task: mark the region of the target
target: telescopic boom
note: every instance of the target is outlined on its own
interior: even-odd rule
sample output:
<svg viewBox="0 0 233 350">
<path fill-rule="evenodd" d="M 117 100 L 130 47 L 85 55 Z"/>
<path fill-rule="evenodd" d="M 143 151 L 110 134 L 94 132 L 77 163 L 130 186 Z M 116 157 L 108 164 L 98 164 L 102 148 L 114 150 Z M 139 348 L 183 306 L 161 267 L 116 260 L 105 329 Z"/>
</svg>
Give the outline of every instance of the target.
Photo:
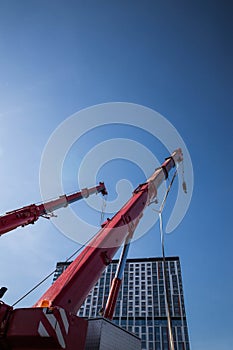
<svg viewBox="0 0 233 350">
<path fill-rule="evenodd" d="M 178 149 L 158 168 L 146 182 L 138 186 L 129 200 L 116 214 L 112 219 L 108 219 L 102 226 L 100 230 L 79 255 L 36 303 L 33 307 L 14 309 L 10 306 L 0 302 L 0 349 L 9 350 L 36 350 L 41 349 L 50 350 L 54 349 L 59 350 L 84 350 L 85 346 L 88 321 L 75 315 L 90 291 L 121 245 L 124 240 L 127 245 L 127 239 L 134 231 L 143 215 L 144 210 L 156 197 L 158 188 L 162 182 L 166 180 L 170 171 L 175 165 L 183 160 L 182 151 Z M 107 317 L 111 317 L 112 312 L 114 309 L 114 299 L 107 309 Z"/>
<path fill-rule="evenodd" d="M 29 224 L 34 224 L 41 216 L 44 217 L 49 218 L 53 215 L 53 211 L 66 206 L 83 198 L 86 198 L 95 193 L 101 193 L 105 196 L 107 194 L 105 186 L 103 182 L 100 182 L 97 186 L 90 188 L 86 188 L 78 192 L 68 195 L 63 195 L 58 198 L 39 205 L 33 204 L 8 212 L 2 216 L 0 216 L 0 236 L 21 226 L 23 227 Z"/>
<path fill-rule="evenodd" d="M 129 200 L 115 215 L 112 219 L 108 219 L 102 226 L 102 228 L 89 243 L 86 247 L 73 262 L 69 266 L 58 279 L 44 294 L 35 305 L 35 307 L 48 306 L 59 306 L 72 313 L 76 314 L 90 291 L 97 281 L 107 265 L 110 263 L 113 257 L 123 242 L 130 233 L 134 231 L 143 215 L 144 210 L 157 195 L 157 190 L 164 180 L 166 180 L 170 171 L 175 165 L 183 160 L 183 156 L 180 148 L 172 153 L 170 157 L 165 160 L 161 167 L 157 168 L 150 178 L 144 183 L 138 186 L 134 191 L 132 196 Z"/>
</svg>

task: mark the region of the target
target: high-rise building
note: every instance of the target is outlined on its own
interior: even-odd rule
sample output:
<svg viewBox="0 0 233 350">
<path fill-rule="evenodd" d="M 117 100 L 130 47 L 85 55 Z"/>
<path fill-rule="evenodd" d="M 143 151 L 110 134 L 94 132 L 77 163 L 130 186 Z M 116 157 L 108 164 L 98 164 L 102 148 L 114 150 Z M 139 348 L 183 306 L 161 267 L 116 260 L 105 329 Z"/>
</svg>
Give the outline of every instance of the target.
<svg viewBox="0 0 233 350">
<path fill-rule="evenodd" d="M 118 298 L 114 315 L 113 322 L 129 331 L 134 333 L 142 339 L 142 349 L 151 350 L 169 350 L 169 337 L 166 305 L 165 282 L 165 272 L 162 258 L 138 258 L 127 260 L 122 283 Z M 188 331 L 185 310 L 180 262 L 178 257 L 168 257 L 165 261 L 168 296 L 174 346 L 175 350 L 190 350 Z M 98 317 L 101 313 L 101 309 L 106 303 L 109 292 L 112 279 L 116 271 L 118 260 L 113 260 L 111 264 L 107 267 L 103 274 L 89 294 L 79 311 L 78 315 L 82 317 L 93 318 Z M 54 276 L 54 280 L 58 277 L 70 263 L 58 263 L 56 272 Z"/>
</svg>

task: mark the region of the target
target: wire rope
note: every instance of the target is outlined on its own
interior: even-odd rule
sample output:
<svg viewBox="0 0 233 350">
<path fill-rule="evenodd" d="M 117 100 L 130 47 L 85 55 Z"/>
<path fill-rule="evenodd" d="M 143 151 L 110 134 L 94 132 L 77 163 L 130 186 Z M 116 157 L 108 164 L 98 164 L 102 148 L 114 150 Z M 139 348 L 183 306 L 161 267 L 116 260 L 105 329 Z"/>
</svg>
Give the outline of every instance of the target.
<svg viewBox="0 0 233 350">
<path fill-rule="evenodd" d="M 26 293 L 15 302 L 11 305 L 13 307 L 18 304 L 18 303 L 24 299 L 41 285 L 50 277 L 56 272 L 56 269 L 55 269 L 46 276 L 39 282 Z M 65 260 L 65 263 L 69 261 L 72 258 L 81 250 L 93 239 L 96 234 L 95 234 L 91 237 L 79 248 L 70 256 Z"/>
<path fill-rule="evenodd" d="M 165 294 L 165 298 L 166 310 L 168 325 L 169 346 L 170 350 L 174 350 L 174 340 L 172 330 L 172 326 L 170 309 L 169 292 L 168 278 L 167 274 L 166 265 L 166 260 L 164 243 L 164 239 L 163 222 L 162 213 L 164 209 L 168 195 L 170 191 L 174 181 L 177 174 L 177 168 L 168 187 L 158 212 L 159 214 L 159 223 L 160 233 L 161 245 L 163 264 L 163 274 L 164 278 Z"/>
<path fill-rule="evenodd" d="M 178 172 L 178 166 L 175 171 L 166 192 L 160 207 L 159 210 L 154 210 L 158 212 L 159 216 L 159 227 L 160 231 L 161 245 L 163 264 L 163 271 L 165 290 L 166 313 L 167 315 L 168 324 L 169 346 L 170 350 L 174 350 L 175 349 L 174 344 L 174 340 L 172 330 L 172 325 L 170 307 L 171 304 L 169 298 L 169 288 L 167 272 L 166 267 L 166 260 L 164 240 L 163 222 L 163 218 L 162 215 L 166 202 L 167 198 Z M 181 292 L 179 282 L 179 277 L 177 272 L 178 280 L 178 286 L 181 315 L 182 327 L 182 334 L 183 342 L 185 345 L 184 324 L 183 313 L 182 302 L 180 292 Z M 187 188 L 186 184 L 184 180 L 184 172 L 183 161 L 182 164 L 182 176 L 183 182 L 182 184 L 184 192 L 187 193 Z"/>
</svg>

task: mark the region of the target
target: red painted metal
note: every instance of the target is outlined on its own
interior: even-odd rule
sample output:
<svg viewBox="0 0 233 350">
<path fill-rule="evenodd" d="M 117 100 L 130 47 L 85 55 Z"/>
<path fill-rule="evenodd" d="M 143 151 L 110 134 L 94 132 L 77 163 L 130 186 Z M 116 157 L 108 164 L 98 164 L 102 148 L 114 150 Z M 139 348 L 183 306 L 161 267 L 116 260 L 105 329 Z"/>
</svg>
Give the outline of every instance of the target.
<svg viewBox="0 0 233 350">
<path fill-rule="evenodd" d="M 122 281 L 125 266 L 127 258 L 128 252 L 133 235 L 137 225 L 141 217 L 139 216 L 137 220 L 138 220 L 136 223 L 135 221 L 133 226 L 131 221 L 129 228 L 129 232 L 126 238 L 123 246 L 122 251 L 118 264 L 114 279 L 112 281 L 111 286 L 103 313 L 104 318 L 111 320 L 113 319 L 113 317 L 120 288 Z"/>
<path fill-rule="evenodd" d="M 44 294 L 37 302 L 34 306 L 39 308 L 45 301 L 50 306 L 59 306 L 72 313 L 76 314 L 91 289 L 97 281 L 108 263 L 113 257 L 131 230 L 130 225 L 135 228 L 143 214 L 145 207 L 157 196 L 157 189 L 167 176 L 168 172 L 175 166 L 175 163 L 182 160 L 182 153 L 180 149 L 174 152 L 171 157 L 165 160 L 161 167 L 155 170 L 154 174 L 150 177 L 146 183 L 139 185 L 129 200 L 116 214 L 112 219 L 108 219 L 104 226 L 96 235 L 89 244 L 63 273 L 57 280 Z"/>
<path fill-rule="evenodd" d="M 148 184 L 144 184 L 139 192 L 135 193 L 128 203 L 101 229 L 89 244 L 63 273 L 58 279 L 45 293 L 35 305 L 35 307 L 40 307 L 44 301 L 48 302 L 50 306 L 56 305 L 76 314 L 80 307 L 91 289 L 97 281 L 108 263 L 113 257 L 125 238 L 128 232 L 128 224 L 125 223 L 129 220 L 132 221 L 136 219 L 139 214 L 143 211 L 148 199 Z"/>
<path fill-rule="evenodd" d="M 69 314 L 63 309 L 54 307 L 56 308 L 24 308 L 11 311 L 11 316 L 8 326 L 5 331 L 6 336 L 0 338 L 0 348 L 5 350 L 19 350 L 28 349 L 32 350 L 37 349 L 64 349 L 71 350 L 84 349 L 87 329 L 87 321 L 74 315 Z"/>
<path fill-rule="evenodd" d="M 70 195 L 63 195 L 56 199 L 39 205 L 33 204 L 24 207 L 7 213 L 0 217 L 0 236 L 3 234 L 15 229 L 20 226 L 25 227 L 23 226 L 30 224 L 34 224 L 38 220 L 40 216 L 45 216 L 51 214 L 55 210 L 64 207 L 68 206 L 70 204 L 83 198 L 86 198 L 90 195 L 96 193 L 102 193 L 103 195 L 107 194 L 106 189 L 104 183 L 100 182 L 98 185 L 89 189 L 84 189 L 80 192 L 76 192 Z"/>
<path fill-rule="evenodd" d="M 138 186 L 131 198 L 115 216 L 107 221 L 85 249 L 80 254 L 69 266 L 58 279 L 44 294 L 32 308 L 13 310 L 10 306 L 0 303 L 0 349 L 7 350 L 19 350 L 28 349 L 32 350 L 41 349 L 51 350 L 54 349 L 77 350 L 84 350 L 87 326 L 87 321 L 76 316 L 75 315 L 89 292 L 96 282 L 105 268 L 110 262 L 116 252 L 128 234 L 134 230 L 143 214 L 143 210 L 156 196 L 158 187 L 167 177 L 168 173 L 175 163 L 182 160 L 182 153 L 180 149 L 171 154 L 173 155 L 165 161 L 144 184 Z M 116 292 L 119 287 L 119 281 L 116 281 Z"/>
<path fill-rule="evenodd" d="M 117 299 L 122 282 L 122 279 L 116 278 L 115 277 L 112 281 L 111 288 L 111 294 L 109 299 L 108 297 L 108 301 L 105 309 L 104 316 L 106 318 L 110 320 L 112 320 L 114 313 L 117 300 Z"/>
</svg>

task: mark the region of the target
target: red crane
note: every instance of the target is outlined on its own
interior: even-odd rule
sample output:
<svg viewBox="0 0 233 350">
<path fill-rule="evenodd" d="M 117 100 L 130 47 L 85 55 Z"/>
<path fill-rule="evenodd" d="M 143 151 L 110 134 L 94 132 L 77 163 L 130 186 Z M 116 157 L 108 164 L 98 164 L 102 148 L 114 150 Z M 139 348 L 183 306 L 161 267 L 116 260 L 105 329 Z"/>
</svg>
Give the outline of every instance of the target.
<svg viewBox="0 0 233 350">
<path fill-rule="evenodd" d="M 134 231 L 143 214 L 144 209 L 156 198 L 158 188 L 163 181 L 167 179 L 169 171 L 178 163 L 182 161 L 183 157 L 181 149 L 178 149 L 157 169 L 147 181 L 136 188 L 128 202 L 110 219 L 105 222 L 100 230 L 79 255 L 69 266 L 57 280 L 31 308 L 26 308 L 14 309 L 10 306 L 3 303 L 0 306 L 0 348 L 6 350 L 19 350 L 28 349 L 32 350 L 41 349 L 47 349 L 84 350 L 85 344 L 87 325 L 87 320 L 76 316 L 77 312 L 91 289 L 99 278 L 104 269 L 108 265 L 124 240 L 126 240 Z"/>
<path fill-rule="evenodd" d="M 20 226 L 24 227 L 26 225 L 30 224 L 34 224 L 41 216 L 44 217 L 49 218 L 53 215 L 53 211 L 54 211 L 60 208 L 65 207 L 72 203 L 81 199 L 89 197 L 89 195 L 96 193 L 101 193 L 105 196 L 107 194 L 105 186 L 103 182 L 100 182 L 97 186 L 90 188 L 86 188 L 80 191 L 81 192 L 76 192 L 70 195 L 63 195 L 58 198 L 39 205 L 33 204 L 8 212 L 0 217 L 0 236 L 10 231 L 15 229 Z"/>
</svg>

